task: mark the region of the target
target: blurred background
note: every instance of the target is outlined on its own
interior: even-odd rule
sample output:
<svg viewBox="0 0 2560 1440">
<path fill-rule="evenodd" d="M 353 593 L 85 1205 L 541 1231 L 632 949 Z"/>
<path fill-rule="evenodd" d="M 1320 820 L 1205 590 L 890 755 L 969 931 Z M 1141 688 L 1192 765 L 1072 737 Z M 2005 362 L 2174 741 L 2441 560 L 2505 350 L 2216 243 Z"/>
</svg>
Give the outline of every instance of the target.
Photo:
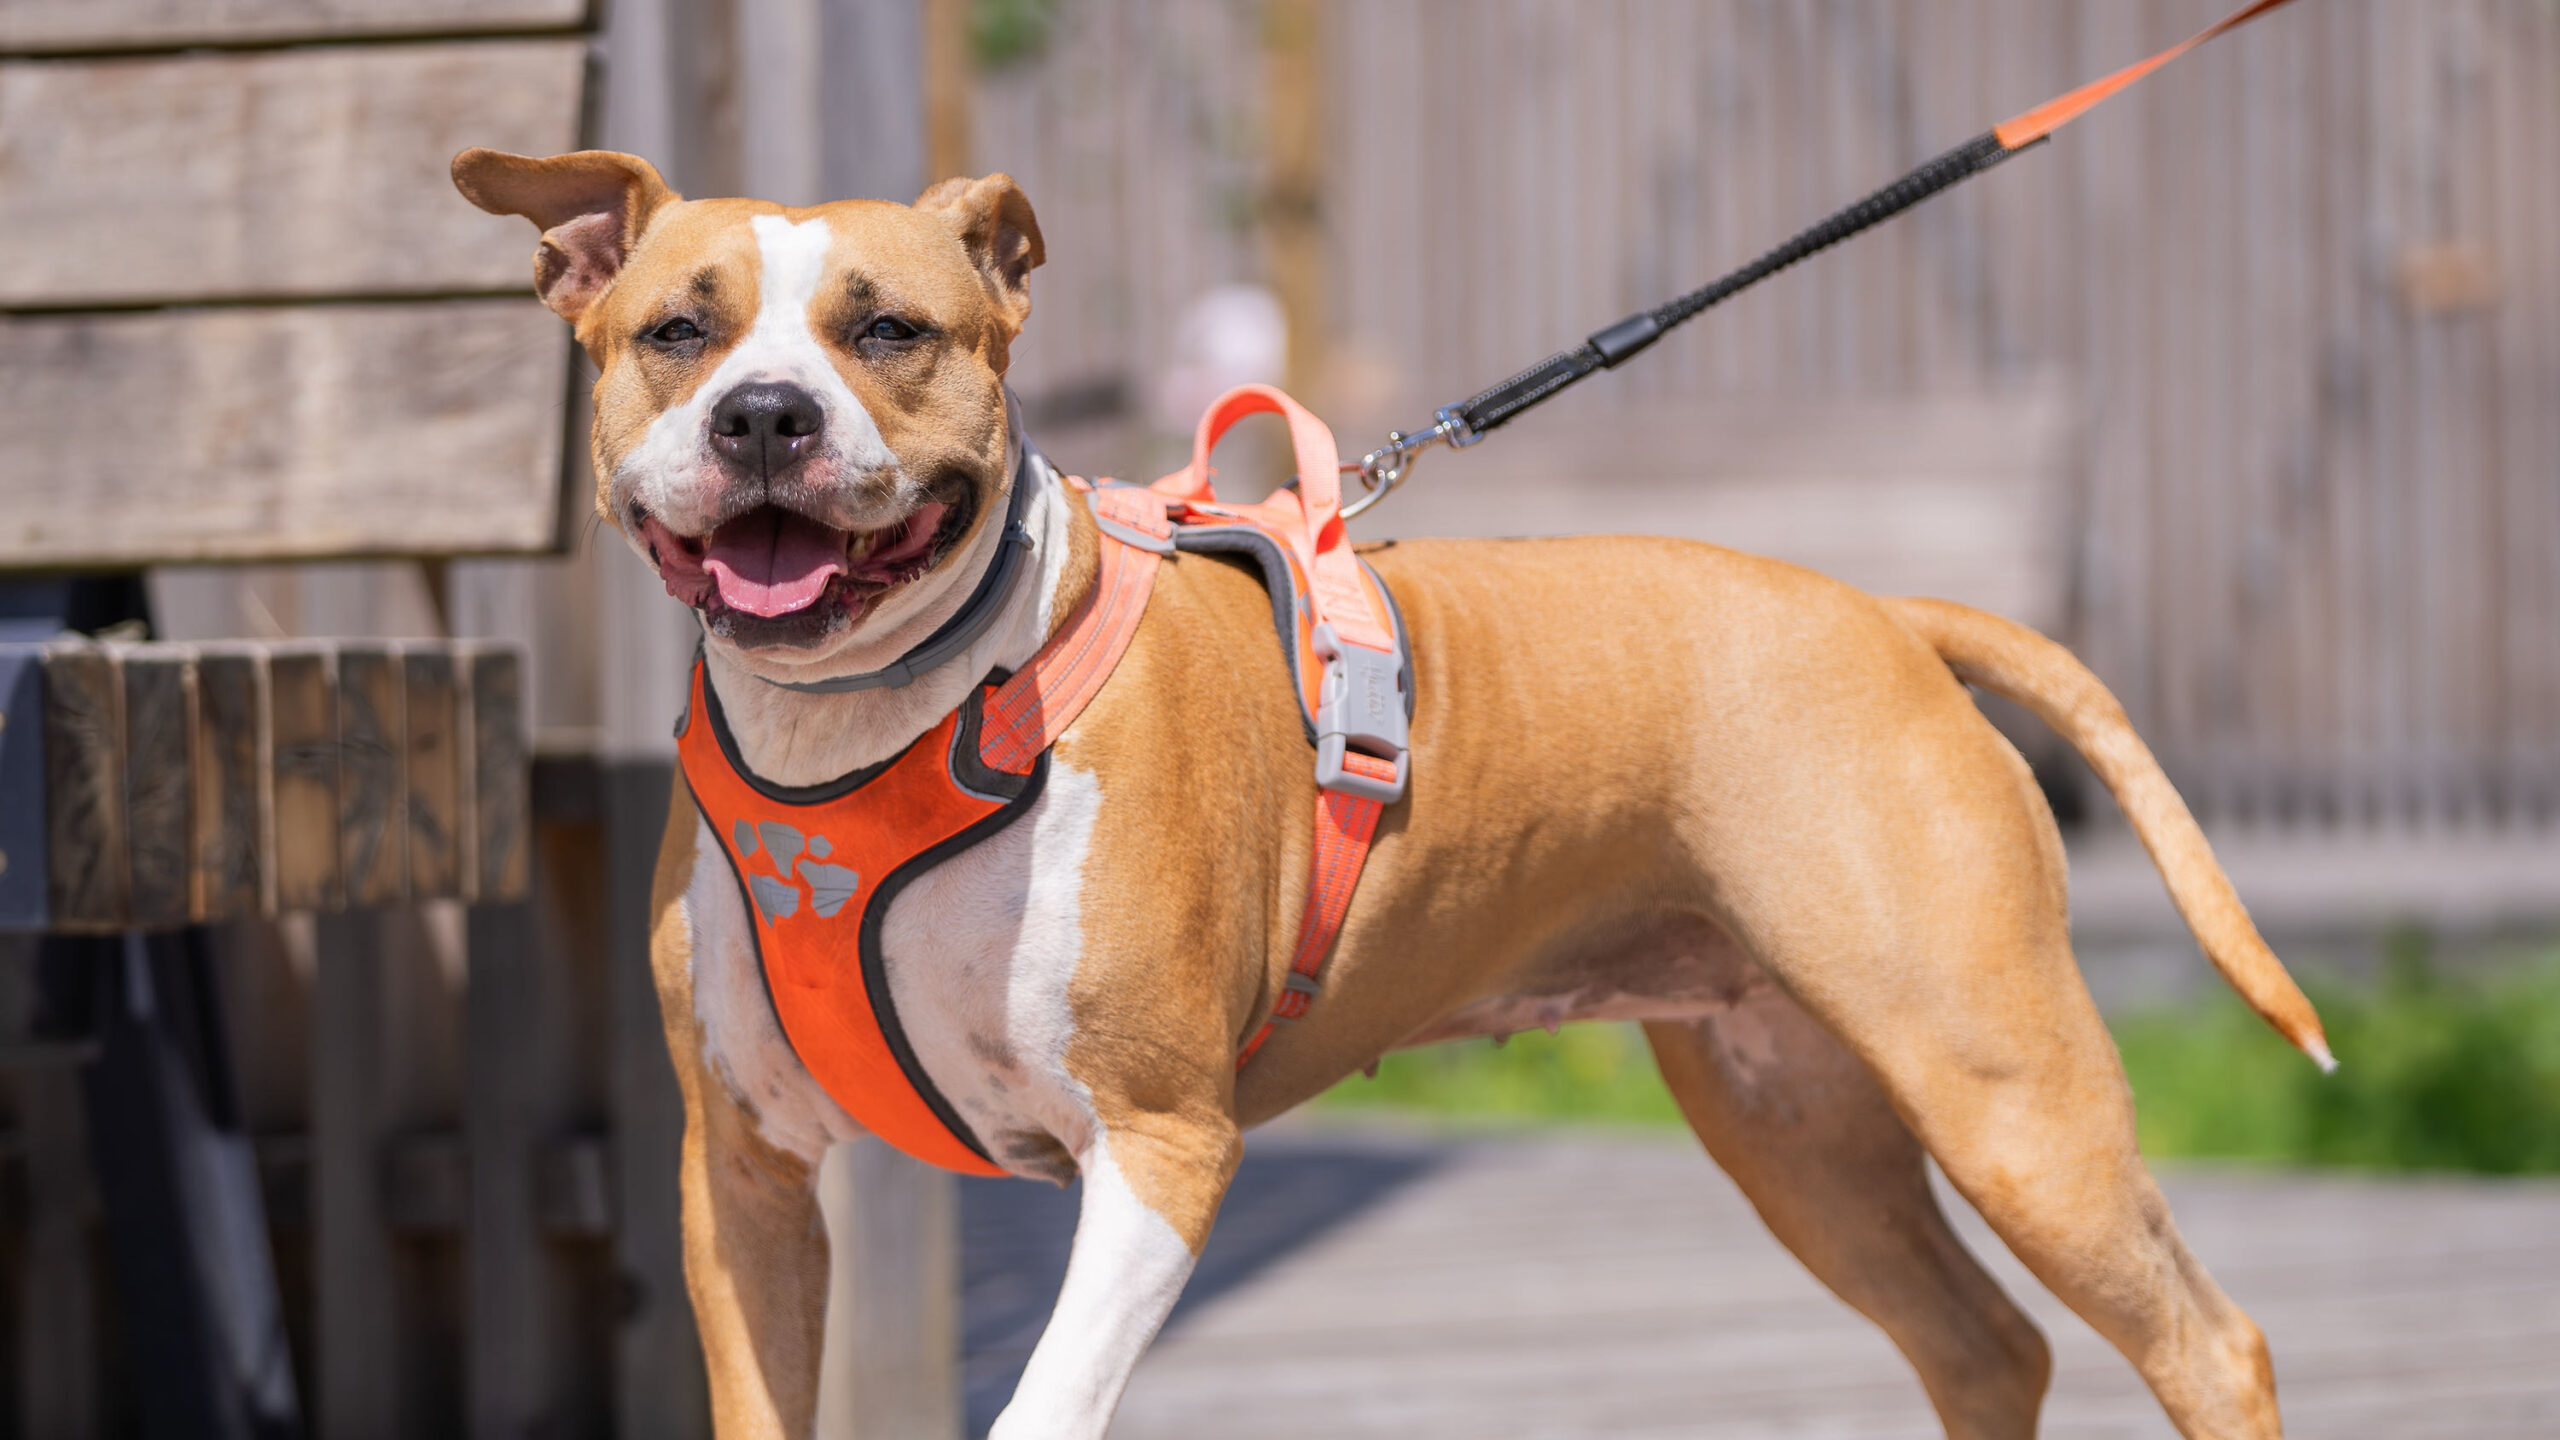
<svg viewBox="0 0 2560 1440">
<path fill-rule="evenodd" d="M 634 150 L 689 196 L 907 199 L 941 175 L 1009 170 L 1036 206 L 1049 253 L 1013 374 L 1037 441 L 1065 470 L 1145 479 L 1181 463 L 1200 407 L 1232 383 L 1283 382 L 1357 453 L 1630 311 L 1699 284 L 1994 121 L 2201 29 L 2227 0 L 597 0 L 0 0 L 0 411 L 19 440 L 2 456 L 0 571 L 144 577 L 118 615 L 167 640 L 489 636 L 525 647 L 538 943 L 495 1016 L 460 908 L 446 901 L 231 925 L 195 940 L 216 1044 L 191 1062 L 255 1160 L 300 1427 L 318 1435 L 700 1434 L 701 1382 L 673 1259 L 673 1109 L 639 926 L 690 622 L 585 505 L 583 360 L 524 291 L 528 232 L 468 209 L 441 176 L 463 145 Z M 2245 898 L 2330 1013 L 2344 1072 L 2320 1082 L 2226 1003 L 2100 790 L 2029 721 L 1999 711 L 2065 820 L 2083 965 L 2119 1031 L 2155 1155 L 2445 1173 L 2560 1171 L 2560 90 L 2560 5 L 2548 0 L 2308 0 L 2179 63 L 2032 153 L 1751 292 L 1468 453 L 1433 455 L 1358 537 L 1656 531 L 1783 556 L 1869 588 L 1981 604 L 2066 639 L 2116 691 L 2213 836 Z M 83 1056 L 44 1006 L 34 942 L 0 935 L 0 1000 L 27 1038 L 0 1052 L 0 1434 L 144 1434 L 131 1273 L 103 1223 Z M 1328 1226 L 1466 1165 L 1482 1129 L 1578 1118 L 1679 1138 L 1636 1035 L 1599 1028 L 1402 1057 L 1330 1099 L 1257 1175 L 1211 1298 L 1288 1271 Z M 2438 1327 L 2441 1342 L 2519 1358 L 2484 1384 L 2513 1403 L 2442 1433 L 2552 1433 L 2560 1392 L 2515 1381 L 2560 1335 L 2560 1235 L 2560 1191 L 2498 1190 L 2497 1255 L 2425 1273 L 2496 1277 L 2506 1299 Z M 969 1415 L 984 1426 L 1054 1285 L 1064 1197 L 1006 1198 L 965 1193 Z M 472 1153 L 495 1108 L 537 1145 L 527 1279 L 502 1304 L 474 1270 Z M 1223 1359 L 1134 1392 L 1130 1434 L 1229 1433 Z M 2398 1191 L 2347 1190 L 2370 1223 L 2326 1262 L 2435 1226 Z M 404 428 L 321 452 L 273 438 L 390 404 Z M 1279 478 L 1274 437 L 1241 434 L 1222 467 L 1247 492 Z M 1880 1364 L 1878 1411 L 1927 1431 L 1915 1388 Z M 1835 1433 L 1803 1415 L 1741 1408 L 1732 1433 Z M 2153 1434 L 2133 1401 L 2061 1433 Z M 2384 1330 L 2423 1275 L 2354 1296 Z M 2418 1433 L 2341 1401 L 2327 1433 Z M 486 1093 L 492 1027 L 512 1026 L 509 1091 Z M 2327 1352 L 2350 1375 L 2383 1343 L 2357 1330 Z M 1499 1406 L 1464 1422 L 1397 1433 L 1503 1433 Z M 173 447 L 132 438 L 163 416 L 185 432 Z"/>
</svg>

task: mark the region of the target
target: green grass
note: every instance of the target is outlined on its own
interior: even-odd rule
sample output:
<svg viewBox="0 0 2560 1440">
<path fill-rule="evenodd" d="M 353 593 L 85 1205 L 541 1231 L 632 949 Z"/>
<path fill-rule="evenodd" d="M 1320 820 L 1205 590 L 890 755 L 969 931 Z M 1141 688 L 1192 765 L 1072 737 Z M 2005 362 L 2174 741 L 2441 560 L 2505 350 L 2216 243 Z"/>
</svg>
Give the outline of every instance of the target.
<svg viewBox="0 0 2560 1440">
<path fill-rule="evenodd" d="M 2321 1076 L 2238 1003 L 2224 996 L 2197 1011 L 2131 1016 L 2114 1027 L 2135 1091 L 2143 1149 L 2153 1155 L 2222 1157 L 2376 1169 L 2456 1171 L 2504 1174 L 2560 1172 L 2560 962 L 2549 961 L 2490 978 L 2459 981 L 2430 969 L 2421 944 L 2403 940 L 2378 987 L 2313 987 L 2340 1070 Z"/>
<path fill-rule="evenodd" d="M 2444 977 L 2429 965 L 2423 941 L 2396 940 L 2384 980 L 2370 987 L 2313 986 L 2341 1070 L 2326 1077 L 2227 994 L 2194 1007 L 2121 1016 L 2113 1026 L 2135 1093 L 2142 1148 L 2153 1157 L 2204 1157 L 2369 1169 L 2497 1173 L 2560 1173 L 2560 956 L 2477 980 Z M 1466 1042 L 1388 1056 L 1375 1079 L 1348 1079 L 1319 1102 L 1331 1110 L 1395 1110 L 1472 1123 L 1589 1122 L 1676 1126 L 1680 1119 L 1656 1075 L 1640 1031 L 1628 1025 L 1585 1025 L 1515 1036 L 1505 1046 Z"/>
<path fill-rule="evenodd" d="M 1537 1030 L 1516 1035 L 1498 1047 L 1488 1041 L 1458 1042 L 1391 1054 L 1382 1061 L 1375 1079 L 1352 1077 L 1328 1092 L 1318 1103 L 1327 1109 L 1397 1110 L 1476 1122 L 1505 1123 L 1577 1121 L 1678 1127 L 1682 1119 L 1655 1071 L 1642 1031 L 1632 1024 L 1585 1024 L 1565 1027 L 1553 1035 Z"/>
</svg>

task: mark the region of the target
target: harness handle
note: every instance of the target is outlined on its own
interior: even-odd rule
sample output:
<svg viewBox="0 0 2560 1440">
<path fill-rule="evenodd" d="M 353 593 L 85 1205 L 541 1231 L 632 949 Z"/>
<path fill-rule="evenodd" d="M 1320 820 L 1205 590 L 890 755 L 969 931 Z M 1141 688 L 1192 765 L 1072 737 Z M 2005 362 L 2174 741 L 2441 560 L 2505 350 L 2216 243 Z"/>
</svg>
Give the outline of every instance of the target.
<svg viewBox="0 0 2560 1440">
<path fill-rule="evenodd" d="M 1191 463 L 1156 482 L 1153 488 L 1187 502 L 1216 503 L 1213 468 L 1208 461 L 1216 444 L 1235 423 L 1256 414 L 1279 414 L 1287 422 L 1298 473 L 1297 494 L 1317 551 L 1345 544 L 1345 532 L 1339 520 L 1340 465 L 1338 448 L 1329 428 L 1285 392 L 1267 384 L 1246 384 L 1225 392 L 1204 413 L 1196 428 Z"/>
<path fill-rule="evenodd" d="M 1227 391 L 1208 408 L 1197 426 L 1190 464 L 1157 480 L 1151 489 L 1186 505 L 1215 506 L 1240 514 L 1258 510 L 1275 523 L 1268 527 L 1288 539 L 1309 576 L 1318 617 L 1331 622 L 1340 639 L 1365 649 L 1393 653 L 1395 648 L 1387 618 L 1371 598 L 1350 550 L 1340 497 L 1341 469 L 1338 447 L 1328 427 L 1291 397 L 1272 385 L 1248 384 Z M 1221 505 L 1214 492 L 1214 470 L 1208 460 L 1217 442 L 1240 419 L 1264 413 L 1281 415 L 1288 424 L 1297 471 L 1295 487 L 1278 491 L 1258 506 Z"/>
</svg>

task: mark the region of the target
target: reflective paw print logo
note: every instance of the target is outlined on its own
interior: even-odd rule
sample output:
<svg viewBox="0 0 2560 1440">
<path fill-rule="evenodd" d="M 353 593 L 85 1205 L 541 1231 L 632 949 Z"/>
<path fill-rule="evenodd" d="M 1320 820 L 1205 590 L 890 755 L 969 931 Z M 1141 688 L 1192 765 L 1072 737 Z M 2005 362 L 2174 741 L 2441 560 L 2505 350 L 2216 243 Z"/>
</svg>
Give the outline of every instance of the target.
<svg viewBox="0 0 2560 1440">
<path fill-rule="evenodd" d="M 828 862 L 833 844 L 824 834 L 806 836 L 792 825 L 771 821 L 752 824 L 742 819 L 733 823 L 732 844 L 749 868 L 748 879 L 757 907 L 769 924 L 797 913 L 805 897 L 813 913 L 821 919 L 833 919 L 859 889 L 860 877 L 853 869 Z M 756 857 L 761 854 L 773 873 L 764 873 Z"/>
</svg>

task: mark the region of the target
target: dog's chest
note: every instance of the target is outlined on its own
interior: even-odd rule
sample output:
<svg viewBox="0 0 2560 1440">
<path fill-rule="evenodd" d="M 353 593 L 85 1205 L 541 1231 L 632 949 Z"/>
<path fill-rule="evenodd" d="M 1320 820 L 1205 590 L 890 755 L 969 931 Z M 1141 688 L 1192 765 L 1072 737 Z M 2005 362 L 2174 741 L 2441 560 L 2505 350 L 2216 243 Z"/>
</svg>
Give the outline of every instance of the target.
<svg viewBox="0 0 2560 1440">
<path fill-rule="evenodd" d="M 1085 1089 L 1065 1068 L 1072 1027 L 1069 988 L 1083 951 L 1082 891 L 1101 794 L 1092 774 L 1053 762 L 1043 793 L 1011 825 L 917 877 L 892 899 L 880 933 L 891 1003 L 919 1064 L 997 1162 L 1017 1173 L 1064 1180 L 1089 1137 L 1093 1115 Z M 696 863 L 684 904 L 692 936 L 694 1004 L 708 1068 L 751 1107 L 766 1140 L 813 1160 L 831 1143 L 861 1134 L 860 1125 L 824 1090 L 791 1050 L 773 1006 L 736 881 L 707 829 L 697 836 Z M 848 933 L 841 963 L 858 968 L 859 960 Z"/>
</svg>

